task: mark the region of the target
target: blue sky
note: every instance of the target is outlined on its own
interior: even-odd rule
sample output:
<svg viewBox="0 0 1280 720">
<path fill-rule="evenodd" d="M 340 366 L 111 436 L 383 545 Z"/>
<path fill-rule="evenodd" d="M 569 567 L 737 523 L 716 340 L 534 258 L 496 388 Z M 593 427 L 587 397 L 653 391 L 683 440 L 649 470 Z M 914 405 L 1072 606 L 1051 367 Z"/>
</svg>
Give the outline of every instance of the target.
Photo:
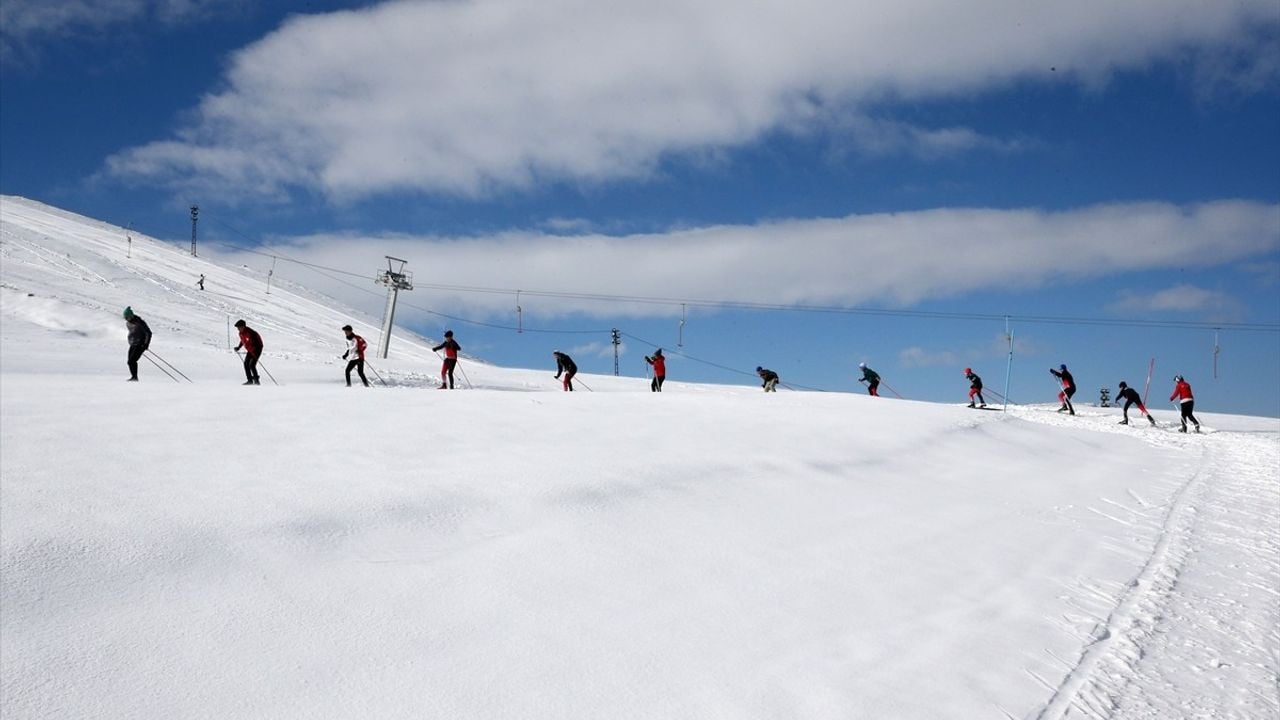
<svg viewBox="0 0 1280 720">
<path fill-rule="evenodd" d="M 673 350 L 670 379 L 741 383 L 761 363 L 796 384 L 833 391 L 860 391 L 853 369 L 866 360 L 903 396 L 964 400 L 966 365 L 1002 389 L 1007 356 L 1003 320 L 958 317 L 1014 315 L 1013 400 L 1051 401 L 1049 365 L 1071 365 L 1087 399 L 1121 379 L 1140 383 L 1151 357 L 1158 358 L 1153 397 L 1164 398 L 1174 371 L 1191 378 L 1203 409 L 1280 415 L 1280 13 L 1274 2 L 1133 2 L 1105 8 L 1016 2 L 894 4 L 805 0 L 790 3 L 533 1 L 349 3 L 212 2 L 207 0 L 7 0 L 0 8 L 0 192 L 30 197 L 178 242 L 189 241 L 188 205 L 199 202 L 206 250 L 266 271 L 272 260 L 248 249 L 371 275 L 387 253 L 408 259 L 417 282 L 398 318 L 430 336 L 452 327 L 467 350 L 500 364 L 550 367 L 551 349 L 569 350 L 589 371 L 612 371 L 611 327 L 627 332 L 621 371 L 642 377 L 645 339 Z M 383 304 L 372 282 L 277 261 L 276 276 L 318 288 L 377 316 Z M 582 294 L 931 313 L 921 315 L 764 310 L 555 297 Z M 577 332 L 524 334 L 491 326 L 516 326 L 515 293 L 463 291 L 457 287 L 548 292 L 520 297 L 525 328 Z M 1082 322 L 1030 322 L 1031 316 L 1083 318 Z M 1214 327 L 1219 327 L 1218 378 L 1213 377 Z"/>
</svg>

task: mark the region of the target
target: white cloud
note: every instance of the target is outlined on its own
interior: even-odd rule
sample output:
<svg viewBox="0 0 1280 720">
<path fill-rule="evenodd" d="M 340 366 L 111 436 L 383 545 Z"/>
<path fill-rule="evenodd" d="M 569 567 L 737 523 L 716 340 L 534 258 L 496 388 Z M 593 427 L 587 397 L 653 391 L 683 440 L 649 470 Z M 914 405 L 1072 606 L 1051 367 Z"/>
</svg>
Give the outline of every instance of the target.
<svg viewBox="0 0 1280 720">
<path fill-rule="evenodd" d="M 907 368 L 944 366 L 954 366 L 960 363 L 955 353 L 951 351 L 930 351 L 918 346 L 912 346 L 901 350 L 898 355 L 898 361 L 900 366 Z"/>
<path fill-rule="evenodd" d="M 365 10 L 293 18 L 272 34 L 234 54 L 223 89 L 202 99 L 193 122 L 174 138 L 125 150 L 108 160 L 107 171 L 121 177 L 169 183 L 185 190 L 240 190 L 245 196 L 298 188 L 345 200 L 398 189 L 475 196 L 557 180 L 585 182 L 647 177 L 669 155 L 709 155 L 754 141 L 770 131 L 803 131 L 843 117 L 858 117 L 886 99 L 939 97 L 999 87 L 1022 78 L 1074 78 L 1096 83 L 1118 68 L 1138 67 L 1203 47 L 1256 57 L 1267 45 L 1245 41 L 1245 29 L 1275 25 L 1274 0 L 1134 0 L 1116 3 L 1065 3 L 836 0 L 748 3 L 726 0 L 462 0 L 451 2 L 400 0 Z M 853 140 L 884 151 L 941 154 L 986 147 L 1016 149 L 1022 141 L 988 138 L 968 128 L 922 128 L 864 119 L 855 123 Z"/>
<path fill-rule="evenodd" d="M 863 116 L 852 116 L 830 122 L 847 140 L 849 146 L 841 151 L 856 151 L 872 155 L 908 154 L 927 159 L 950 156 L 974 150 L 1004 153 L 1018 152 L 1036 146 L 1034 142 L 1023 139 L 1006 140 L 981 134 L 969 128 L 958 127 L 935 129 L 924 128 L 910 124 Z"/>
<path fill-rule="evenodd" d="M 320 235 L 283 240 L 260 250 L 372 275 L 385 254 L 407 259 L 418 287 L 401 297 L 408 303 L 452 314 L 502 318 L 514 325 L 517 287 L 527 328 L 546 318 L 572 313 L 604 317 L 656 315 L 679 316 L 681 306 L 538 296 L 536 291 L 783 304 L 910 304 L 929 298 L 953 297 L 980 290 L 1029 288 L 1060 282 L 1170 267 L 1209 267 L 1256 258 L 1280 248 L 1280 206 L 1238 200 L 1187 206 L 1156 203 L 1102 205 L 1067 211 L 951 209 L 674 230 L 666 233 L 627 236 L 587 235 L 558 236 L 535 232 L 511 232 L 478 238 L 447 238 L 394 235 L 367 237 Z M 380 310 L 375 286 L 365 293 L 307 272 L 305 281 L 370 312 Z M 511 294 L 465 292 L 431 285 L 512 289 Z M 244 254 L 230 259 L 260 267 L 261 256 Z"/>
<path fill-rule="evenodd" d="M 34 46 L 49 39 L 80 35 L 93 36 L 109 28 L 142 21 L 164 25 L 174 25 L 190 22 L 231 6 L 242 5 L 241 0 L 5 0 L 0 5 L 0 58 L 10 62 L 29 58 L 38 52 Z"/>
<path fill-rule="evenodd" d="M 1216 312 L 1234 311 L 1239 306 L 1238 302 L 1222 292 L 1212 291 L 1186 284 L 1182 284 L 1149 294 L 1122 293 L 1121 299 L 1111 305 L 1109 309 L 1119 312 L 1154 313 L 1178 312 L 1183 313 L 1211 311 Z"/>
</svg>

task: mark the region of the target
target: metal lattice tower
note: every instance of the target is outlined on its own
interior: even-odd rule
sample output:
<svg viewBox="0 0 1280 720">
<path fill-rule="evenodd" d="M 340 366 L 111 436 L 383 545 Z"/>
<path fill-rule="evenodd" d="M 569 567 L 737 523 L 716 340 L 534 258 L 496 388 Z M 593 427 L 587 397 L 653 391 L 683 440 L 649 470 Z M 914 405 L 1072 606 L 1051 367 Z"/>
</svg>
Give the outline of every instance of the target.
<svg viewBox="0 0 1280 720">
<path fill-rule="evenodd" d="M 197 256 L 197 222 L 199 210 L 198 205 L 192 205 L 190 208 L 190 214 L 192 223 L 191 246 L 191 254 L 193 257 Z"/>
<path fill-rule="evenodd" d="M 619 347 L 621 343 L 620 332 L 617 328 L 611 330 L 612 343 L 614 350 L 614 375 L 619 376 Z"/>
<path fill-rule="evenodd" d="M 379 270 L 376 282 L 388 286 L 388 295 L 378 353 L 380 358 L 387 358 L 397 299 L 399 290 L 413 290 L 412 273 L 404 272 L 404 267 L 407 261 L 389 256 L 384 256 L 388 262 L 388 270 Z M 398 269 L 391 267 L 394 262 L 401 263 Z"/>
</svg>

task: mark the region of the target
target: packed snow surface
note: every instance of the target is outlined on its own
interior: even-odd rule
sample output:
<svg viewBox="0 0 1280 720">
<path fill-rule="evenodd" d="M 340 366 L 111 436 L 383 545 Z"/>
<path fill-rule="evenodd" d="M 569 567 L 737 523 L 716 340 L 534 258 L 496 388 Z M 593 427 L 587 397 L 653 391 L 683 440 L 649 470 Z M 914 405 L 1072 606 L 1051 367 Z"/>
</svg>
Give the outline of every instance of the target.
<svg viewBox="0 0 1280 720">
<path fill-rule="evenodd" d="M 583 375 L 577 393 L 559 392 L 549 348 L 547 369 L 503 369 L 464 356 L 457 391 L 438 391 L 436 342 L 397 330 L 388 360 L 372 359 L 374 388 L 344 387 L 341 325 L 350 322 L 375 346 L 378 324 L 297 286 L 272 287 L 239 269 L 28 200 L 0 201 L 0 676 L 0 716 L 25 718 L 1280 718 L 1280 420 L 1202 413 L 1206 434 L 1177 434 L 1172 412 L 1156 411 L 1161 427 L 1116 425 L 1119 410 L 1083 407 L 1071 418 L 1043 406 L 1014 406 L 1006 413 L 837 393 L 803 393 L 668 382 L 664 394 L 649 393 L 646 379 Z M 150 322 L 154 354 L 191 381 L 143 360 L 140 383 L 126 383 L 124 305 Z M 243 317 L 265 337 L 263 386 L 248 388 L 227 339 L 229 321 Z"/>
</svg>

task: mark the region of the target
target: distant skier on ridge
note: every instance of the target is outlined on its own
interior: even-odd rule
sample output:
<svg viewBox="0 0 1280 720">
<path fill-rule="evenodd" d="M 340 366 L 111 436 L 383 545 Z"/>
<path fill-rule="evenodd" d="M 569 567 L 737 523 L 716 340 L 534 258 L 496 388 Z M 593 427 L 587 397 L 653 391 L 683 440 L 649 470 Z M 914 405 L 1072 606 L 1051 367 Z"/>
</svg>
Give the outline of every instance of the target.
<svg viewBox="0 0 1280 720">
<path fill-rule="evenodd" d="M 351 371 L 355 368 L 364 386 L 369 388 L 370 384 L 364 374 L 365 354 L 367 343 L 361 336 L 355 334 L 351 325 L 346 325 L 341 328 L 344 331 L 348 347 L 341 357 L 349 360 L 345 370 L 346 387 L 351 387 Z"/>
<path fill-rule="evenodd" d="M 651 392 L 661 392 L 666 375 L 665 368 L 665 358 L 663 355 L 662 348 L 655 349 L 654 355 L 645 357 L 646 362 L 653 367 L 653 378 L 651 382 Z"/>
<path fill-rule="evenodd" d="M 572 378 L 576 375 L 578 368 L 570 356 L 557 350 L 552 353 L 556 359 L 557 365 L 557 371 L 555 378 L 560 379 L 562 374 L 564 375 L 563 384 L 564 391 L 573 391 Z"/>
<path fill-rule="evenodd" d="M 780 380 L 778 374 L 771 370 L 758 366 L 756 369 L 757 374 L 760 376 L 763 382 L 762 386 L 765 392 L 776 392 L 776 388 Z"/>
<path fill-rule="evenodd" d="M 965 375 L 971 384 L 968 395 L 969 399 L 968 408 L 975 408 L 974 400 L 976 395 L 977 401 L 981 404 L 977 407 L 985 408 L 988 407 L 982 394 L 983 383 L 980 377 L 973 372 L 971 368 L 964 368 Z"/>
<path fill-rule="evenodd" d="M 261 336 L 254 330 L 248 326 L 244 320 L 240 319 L 234 325 L 238 329 L 240 344 L 234 349 L 238 352 L 243 346 L 245 351 L 244 365 L 247 381 L 242 385 L 260 385 L 260 378 L 257 371 L 257 364 L 263 349 L 263 342 Z"/>
<path fill-rule="evenodd" d="M 1116 399 L 1118 404 L 1119 400 L 1125 400 L 1123 408 L 1124 419 L 1118 424 L 1129 425 L 1128 411 L 1131 406 L 1136 404 L 1139 410 L 1149 421 L 1152 426 L 1156 426 L 1156 422 L 1145 407 L 1138 393 L 1124 381 L 1120 381 L 1118 385 L 1120 389 Z"/>
<path fill-rule="evenodd" d="M 1076 385 L 1073 377 L 1065 364 L 1061 364 L 1058 370 L 1050 369 L 1049 372 L 1057 378 L 1061 385 L 1062 389 L 1059 393 L 1058 398 L 1062 404 L 1057 412 L 1068 412 L 1072 415 L 1075 415 L 1073 406 L 1071 402 L 1071 398 L 1076 391 Z"/>
<path fill-rule="evenodd" d="M 128 329 L 128 342 L 129 348 L 126 362 L 130 372 L 129 382 L 138 382 L 138 361 L 149 348 L 152 337 L 152 333 L 144 320 L 133 312 L 131 307 L 126 307 L 123 312 L 123 316 L 126 321 Z"/>
<path fill-rule="evenodd" d="M 1196 433 L 1201 433 L 1200 424 L 1193 414 L 1194 406 L 1194 398 L 1191 387 L 1187 381 L 1180 375 L 1175 375 L 1175 389 L 1170 397 L 1170 401 L 1178 399 L 1181 412 L 1181 425 L 1180 432 L 1187 433 L 1187 421 L 1189 420 L 1194 424 Z"/>
<path fill-rule="evenodd" d="M 881 380 L 879 375 L 873 370 L 868 367 L 865 362 L 860 362 L 858 366 L 862 371 L 863 375 L 858 381 L 867 384 L 869 395 L 878 397 L 878 390 Z"/>
<path fill-rule="evenodd" d="M 457 364 L 460 345 L 454 340 L 452 330 L 447 330 L 444 334 L 445 341 L 431 349 L 436 353 L 443 348 L 446 354 L 441 368 L 441 383 L 438 389 L 454 389 L 454 370 Z"/>
</svg>

